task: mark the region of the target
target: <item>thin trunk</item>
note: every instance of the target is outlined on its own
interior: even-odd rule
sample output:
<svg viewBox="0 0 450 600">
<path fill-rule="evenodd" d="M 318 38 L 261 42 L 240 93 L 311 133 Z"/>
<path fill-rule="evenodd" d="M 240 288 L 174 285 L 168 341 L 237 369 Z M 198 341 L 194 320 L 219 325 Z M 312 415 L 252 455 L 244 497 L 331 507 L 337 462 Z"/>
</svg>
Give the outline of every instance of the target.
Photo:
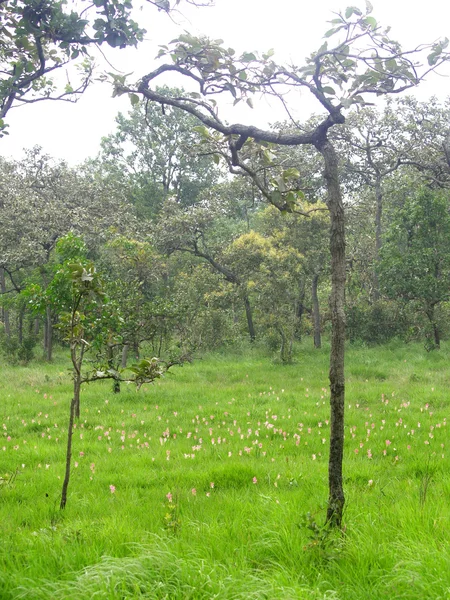
<svg viewBox="0 0 450 600">
<path fill-rule="evenodd" d="M 122 349 L 121 364 L 121 368 L 124 369 L 127 367 L 128 352 L 129 346 L 128 344 L 124 344 L 123 348 Z"/>
<path fill-rule="evenodd" d="M 321 348 L 321 331 L 320 314 L 320 310 L 318 296 L 318 288 L 319 274 L 314 274 L 312 281 L 312 309 L 313 317 L 314 339 L 314 348 Z"/>
<path fill-rule="evenodd" d="M 24 319 L 25 307 L 22 306 L 19 311 L 18 318 L 18 338 L 19 344 L 23 344 L 23 323 Z"/>
<path fill-rule="evenodd" d="M 136 341 L 134 341 L 133 345 L 134 355 L 137 361 L 138 360 L 140 359 L 139 343 Z"/>
<path fill-rule="evenodd" d="M 253 320 L 252 311 L 249 298 L 246 292 L 243 297 L 244 302 L 247 321 L 248 330 L 251 342 L 254 342 L 256 337 L 255 332 Z"/>
<path fill-rule="evenodd" d="M 377 176 L 375 184 L 376 207 L 375 224 L 375 242 L 376 240 L 375 257 L 374 284 L 374 291 L 373 296 L 375 301 L 379 300 L 380 296 L 379 283 L 377 268 L 380 257 L 380 253 L 382 245 L 382 219 L 383 197 L 381 181 L 381 177 Z"/>
<path fill-rule="evenodd" d="M 65 477 L 63 482 L 60 505 L 61 510 L 65 508 L 67 500 L 67 492 L 70 479 L 70 475 L 72 451 L 72 444 L 74 420 L 75 413 L 77 404 L 79 406 L 80 381 L 74 380 L 74 395 L 71 401 L 67 443 Z"/>
<path fill-rule="evenodd" d="M 432 327 L 434 343 L 435 348 L 440 349 L 440 334 L 438 326 L 436 322 L 435 315 L 435 305 L 431 305 L 427 307 L 426 313 Z"/>
<path fill-rule="evenodd" d="M 296 318 L 295 331 L 295 335 L 296 339 L 301 340 L 302 328 L 302 319 L 304 311 L 305 286 L 305 281 L 302 277 L 299 283 L 299 294 L 296 306 L 296 310 L 295 314 Z"/>
<path fill-rule="evenodd" d="M 322 155 L 325 163 L 324 176 L 327 188 L 327 203 L 331 218 L 330 237 L 331 271 L 332 288 L 330 298 L 330 304 L 332 325 L 329 378 L 330 382 L 330 426 L 329 481 L 329 496 L 327 512 L 327 523 L 333 526 L 341 527 L 343 511 L 345 501 L 342 472 L 344 437 L 344 415 L 345 393 L 344 363 L 345 351 L 345 314 L 344 310 L 345 296 L 345 234 L 344 211 L 339 180 L 337 156 L 333 146 L 325 136 L 317 143 L 317 148 Z"/>
<path fill-rule="evenodd" d="M 50 307 L 46 307 L 46 337 L 45 335 L 46 342 L 46 358 L 49 363 L 52 359 L 53 341 L 53 328 L 51 311 Z"/>
<path fill-rule="evenodd" d="M 4 325 L 4 329 L 6 337 L 8 338 L 11 336 L 10 319 L 8 310 L 2 307 L 2 318 Z M 0 290 L 1 294 L 6 294 L 6 288 L 5 273 L 3 268 L 0 268 Z"/>
<path fill-rule="evenodd" d="M 108 368 L 112 371 L 116 371 L 114 363 L 114 348 L 109 343 L 107 346 L 107 360 Z M 113 378 L 113 393 L 120 393 L 121 389 L 120 388 L 120 382 L 117 378 Z"/>
<path fill-rule="evenodd" d="M 40 323 L 39 319 L 37 317 L 34 321 L 34 336 L 36 337 L 39 335 Z"/>
<path fill-rule="evenodd" d="M 289 341 L 282 327 L 276 327 L 279 333 L 281 338 L 280 357 L 282 362 L 287 363 L 291 362 L 292 358 L 292 347 L 293 349 L 292 338 Z"/>
</svg>

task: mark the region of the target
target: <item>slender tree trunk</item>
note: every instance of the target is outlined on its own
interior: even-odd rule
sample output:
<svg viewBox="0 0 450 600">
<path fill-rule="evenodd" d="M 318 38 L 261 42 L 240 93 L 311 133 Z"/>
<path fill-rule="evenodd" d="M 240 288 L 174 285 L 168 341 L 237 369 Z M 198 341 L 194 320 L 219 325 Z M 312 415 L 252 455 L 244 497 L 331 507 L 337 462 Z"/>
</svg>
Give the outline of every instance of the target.
<svg viewBox="0 0 450 600">
<path fill-rule="evenodd" d="M 49 363 L 52 359 L 53 343 L 53 328 L 51 311 L 50 307 L 46 307 L 46 320 L 45 324 L 46 330 L 46 334 L 45 338 L 46 342 L 46 358 Z"/>
<path fill-rule="evenodd" d="M 66 460 L 65 477 L 63 482 L 60 505 L 61 510 L 65 508 L 67 500 L 67 492 L 70 479 L 70 475 L 72 451 L 72 445 L 74 422 L 75 414 L 80 405 L 81 378 L 76 371 L 75 373 L 74 386 L 74 395 L 71 401 L 68 431 L 66 455 Z"/>
<path fill-rule="evenodd" d="M 318 297 L 318 288 L 319 274 L 314 274 L 312 281 L 312 304 L 314 335 L 314 347 L 317 349 L 321 348 L 321 332 L 320 313 L 320 309 Z"/>
<path fill-rule="evenodd" d="M 107 360 L 108 368 L 115 372 L 114 359 L 114 348 L 109 343 L 107 346 Z M 113 393 L 120 393 L 121 389 L 120 388 L 120 381 L 114 377 L 113 382 Z"/>
<path fill-rule="evenodd" d="M 124 344 L 122 349 L 121 364 L 121 368 L 124 369 L 127 367 L 128 352 L 129 346 L 128 344 Z"/>
<path fill-rule="evenodd" d="M 66 456 L 66 460 L 65 477 L 63 482 L 60 505 L 61 510 L 65 508 L 67 500 L 67 492 L 70 479 L 71 460 L 72 454 L 72 446 L 73 430 L 75 410 L 77 401 L 74 395 L 71 401 L 70 408 L 70 413 L 68 430 L 68 434 Z"/>
<path fill-rule="evenodd" d="M 10 319 L 8 310 L 2 307 L 2 320 L 4 324 L 4 329 L 6 337 L 8 338 L 11 336 Z M 0 290 L 1 294 L 6 294 L 6 286 L 5 273 L 3 268 L 0 268 Z"/>
<path fill-rule="evenodd" d="M 433 336 L 435 348 L 440 349 L 440 334 L 438 326 L 436 322 L 435 315 L 435 305 L 431 305 L 427 307 L 426 313 L 432 327 L 433 332 Z"/>
<path fill-rule="evenodd" d="M 373 297 L 375 301 L 379 300 L 380 296 L 378 273 L 377 269 L 380 258 L 380 253 L 382 245 L 382 220 L 383 198 L 381 178 L 377 176 L 375 184 L 376 207 L 375 224 L 375 241 L 376 245 L 375 252 L 375 267 L 373 275 L 374 277 L 374 290 Z"/>
<path fill-rule="evenodd" d="M 19 309 L 18 320 L 18 338 L 19 344 L 23 344 L 23 325 L 25 309 L 23 306 Z"/>
<path fill-rule="evenodd" d="M 251 306 L 249 298 L 247 294 L 248 293 L 244 293 L 243 298 L 244 302 L 247 321 L 248 330 L 251 342 L 254 342 L 256 337 L 255 332 L 254 326 Z"/>
<path fill-rule="evenodd" d="M 39 335 L 40 323 L 39 319 L 37 317 L 34 321 L 34 336 L 36 337 Z"/>
<path fill-rule="evenodd" d="M 345 234 L 344 211 L 339 180 L 337 156 L 333 146 L 324 135 L 316 146 L 323 157 L 325 165 L 324 174 L 328 194 L 327 201 L 331 219 L 330 236 L 331 270 L 332 288 L 330 298 L 330 303 L 332 326 L 329 380 L 330 378 L 330 425 L 329 484 L 329 496 L 327 512 L 327 523 L 340 528 L 342 521 L 343 510 L 345 501 L 342 472 L 344 437 L 344 415 L 345 393 L 344 363 L 345 353 L 345 314 L 344 310 L 345 296 Z"/>
<path fill-rule="evenodd" d="M 304 278 L 301 278 L 299 284 L 299 294 L 296 306 L 296 310 L 295 315 L 296 316 L 295 335 L 296 339 L 301 340 L 302 328 L 302 319 L 304 311 L 305 286 L 305 282 Z"/>
</svg>

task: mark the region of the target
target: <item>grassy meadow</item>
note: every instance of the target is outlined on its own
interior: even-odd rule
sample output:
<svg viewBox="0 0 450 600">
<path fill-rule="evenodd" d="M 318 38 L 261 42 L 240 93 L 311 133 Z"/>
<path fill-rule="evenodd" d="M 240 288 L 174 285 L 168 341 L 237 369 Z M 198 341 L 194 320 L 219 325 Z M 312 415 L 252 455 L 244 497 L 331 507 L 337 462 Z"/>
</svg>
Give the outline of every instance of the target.
<svg viewBox="0 0 450 600">
<path fill-rule="evenodd" d="M 345 469 L 346 508 L 342 535 L 324 529 L 327 493 L 327 455 L 329 436 L 328 348 L 314 352 L 309 341 L 300 347 L 293 365 L 280 365 L 253 349 L 238 355 L 212 355 L 175 370 L 153 386 L 144 386 L 139 393 L 125 384 L 120 395 L 113 395 L 109 381 L 86 385 L 82 391 L 81 418 L 75 429 L 72 470 L 67 507 L 59 511 L 71 390 L 68 359 L 62 351 L 52 365 L 35 362 L 26 367 L 2 365 L 0 373 L 0 406 L 2 433 L 0 444 L 0 598 L 33 600 L 102 599 L 328 599 L 355 600 L 418 599 L 450 599 L 450 471 L 449 467 L 450 347 L 429 354 L 419 345 L 392 345 L 378 348 L 350 347 L 347 354 Z"/>
</svg>

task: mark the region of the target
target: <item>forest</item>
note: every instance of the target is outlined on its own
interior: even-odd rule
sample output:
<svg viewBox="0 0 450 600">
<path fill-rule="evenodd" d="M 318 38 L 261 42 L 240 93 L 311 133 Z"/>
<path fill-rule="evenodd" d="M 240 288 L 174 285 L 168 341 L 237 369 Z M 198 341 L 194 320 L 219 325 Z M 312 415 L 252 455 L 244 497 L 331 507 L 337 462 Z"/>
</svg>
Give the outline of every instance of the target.
<svg viewBox="0 0 450 600">
<path fill-rule="evenodd" d="M 28 148 L 20 159 L 0 157 L 0 338 L 3 447 L 0 456 L 0 498 L 5 525 L 0 580 L 6 598 L 369 598 L 448 598 L 450 581 L 439 565 L 449 555 L 445 434 L 449 404 L 445 394 L 450 311 L 450 97 L 419 101 L 413 91 L 428 74 L 448 64 L 447 39 L 405 51 L 377 24 L 368 1 L 365 10 L 353 6 L 335 15 L 320 47 L 299 67 L 276 64 L 273 51 L 237 53 L 219 41 L 184 33 L 158 51 L 159 65 L 133 84 L 127 76 L 108 73 L 114 95 L 129 97 L 129 112 L 119 112 L 98 153 L 75 167 L 37 147 Z M 59 2 L 7 1 L 0 4 L 2 21 L 0 131 L 6 137 L 10 109 L 39 101 L 75 99 L 94 82 L 90 46 L 138 47 L 145 30 L 132 19 L 132 2 L 95 2 L 78 13 Z M 224 95 L 251 108 L 263 95 L 282 103 L 287 117 L 264 128 L 222 120 L 218 108 Z M 300 123 L 291 112 L 288 91 L 308 90 L 317 103 L 317 112 Z M 78 60 L 80 81 L 60 88 L 52 73 Z M 162 74 L 179 74 L 186 86 L 159 85 Z M 153 8 L 170 14 L 179 3 L 156 1 Z M 209 2 L 184 1 L 204 8 Z"/>
</svg>

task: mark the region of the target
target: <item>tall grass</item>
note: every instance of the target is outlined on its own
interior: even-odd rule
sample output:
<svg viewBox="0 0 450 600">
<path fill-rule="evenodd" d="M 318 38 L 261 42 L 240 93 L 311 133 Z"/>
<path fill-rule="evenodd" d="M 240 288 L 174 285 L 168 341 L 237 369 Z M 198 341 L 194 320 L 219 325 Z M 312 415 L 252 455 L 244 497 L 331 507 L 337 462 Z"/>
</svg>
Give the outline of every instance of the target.
<svg viewBox="0 0 450 600">
<path fill-rule="evenodd" d="M 71 386 L 64 355 L 59 355 L 54 365 L 34 364 L 28 367 L 3 367 L 0 374 L 2 439 L 0 443 L 0 598 L 61 599 L 108 598 L 214 598 L 323 599 L 450 598 L 450 550 L 449 546 L 450 482 L 447 443 L 449 356 L 446 346 L 438 353 L 427 353 L 419 346 L 392 345 L 381 348 L 349 348 L 347 363 L 345 474 L 345 533 L 336 536 L 323 528 L 327 494 L 328 401 L 327 350 L 315 351 L 302 345 L 294 365 L 278 365 L 254 349 L 245 354 L 208 356 L 137 392 L 126 385 L 120 395 L 113 395 L 107 382 L 91 385 L 82 391 L 81 418 L 74 437 L 74 459 L 66 511 L 59 511 Z"/>
</svg>

